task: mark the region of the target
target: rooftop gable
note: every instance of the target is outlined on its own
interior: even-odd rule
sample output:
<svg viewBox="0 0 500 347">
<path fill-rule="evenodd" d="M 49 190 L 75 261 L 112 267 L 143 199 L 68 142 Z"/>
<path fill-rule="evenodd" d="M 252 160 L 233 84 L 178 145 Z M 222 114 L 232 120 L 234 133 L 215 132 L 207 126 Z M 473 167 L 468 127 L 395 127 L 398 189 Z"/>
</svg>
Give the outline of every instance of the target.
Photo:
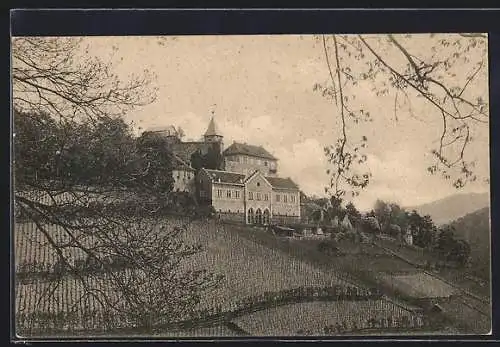
<svg viewBox="0 0 500 347">
<path fill-rule="evenodd" d="M 259 176 L 270 186 L 272 187 L 272 185 L 267 179 L 259 170 L 255 170 L 252 174 L 248 175 L 244 181 L 245 184 L 248 184 L 250 181 Z"/>
</svg>

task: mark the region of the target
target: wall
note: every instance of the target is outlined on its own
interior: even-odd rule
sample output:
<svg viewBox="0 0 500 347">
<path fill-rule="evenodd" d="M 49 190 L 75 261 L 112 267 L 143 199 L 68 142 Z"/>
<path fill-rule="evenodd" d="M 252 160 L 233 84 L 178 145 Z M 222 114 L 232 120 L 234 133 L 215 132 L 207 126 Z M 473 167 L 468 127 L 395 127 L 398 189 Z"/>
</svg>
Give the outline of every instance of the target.
<svg viewBox="0 0 500 347">
<path fill-rule="evenodd" d="M 200 170 L 197 175 L 195 184 L 197 192 L 196 193 L 198 198 L 200 202 L 211 202 L 212 196 L 211 197 L 212 188 L 212 184 L 211 179 L 206 173 L 204 170 Z"/>
<path fill-rule="evenodd" d="M 221 220 L 236 222 L 240 223 L 244 223 L 245 221 L 245 217 L 244 213 L 232 213 L 222 212 L 218 212 L 217 215 Z"/>
<path fill-rule="evenodd" d="M 214 182 L 212 185 L 212 205 L 218 213 L 219 212 L 244 213 L 244 189 L 243 185 L 226 184 Z M 222 194 L 219 198 L 218 191 L 221 191 Z M 231 195 L 229 198 L 227 194 L 229 190 Z M 237 193 L 239 194 L 237 197 Z"/>
<path fill-rule="evenodd" d="M 288 225 L 300 223 L 300 217 L 288 216 L 273 216 L 271 220 L 273 224 L 284 225 Z"/>
<path fill-rule="evenodd" d="M 259 173 L 257 173 L 251 178 L 247 181 L 245 186 L 246 192 L 246 217 L 248 221 L 248 211 L 251 207 L 255 213 L 259 209 L 264 213 L 265 209 L 269 209 L 270 216 L 272 216 L 272 188 L 267 180 Z M 265 200 L 265 194 L 267 194 L 267 200 Z M 252 196 L 252 199 L 249 197 Z"/>
<path fill-rule="evenodd" d="M 173 191 L 176 192 L 178 191 L 183 192 L 187 192 L 194 193 L 194 188 L 195 174 L 193 170 L 173 169 L 172 173 L 174 180 Z"/>
<path fill-rule="evenodd" d="M 203 156 L 207 153 L 210 147 L 218 146 L 218 143 L 196 142 L 181 142 L 179 143 L 175 143 L 170 145 L 172 152 L 179 156 L 183 160 L 187 163 L 191 163 L 191 155 L 198 150 L 200 150 Z"/>
<path fill-rule="evenodd" d="M 273 209 L 273 216 L 291 216 L 296 217 L 300 219 L 300 195 L 299 191 L 295 190 L 281 189 L 273 189 L 272 195 L 273 195 L 272 205 Z M 295 197 L 295 201 L 292 203 L 292 197 Z M 286 197 L 287 202 L 284 202 L 284 195 Z M 281 196 L 277 202 L 277 195 Z"/>
<path fill-rule="evenodd" d="M 273 173 L 269 170 L 273 169 L 277 172 L 277 161 L 268 159 L 263 159 L 245 155 L 230 155 L 225 157 L 225 169 L 228 171 L 241 173 L 246 174 L 250 174 L 257 170 L 261 171 L 265 176 L 276 176 L 276 173 Z"/>
</svg>

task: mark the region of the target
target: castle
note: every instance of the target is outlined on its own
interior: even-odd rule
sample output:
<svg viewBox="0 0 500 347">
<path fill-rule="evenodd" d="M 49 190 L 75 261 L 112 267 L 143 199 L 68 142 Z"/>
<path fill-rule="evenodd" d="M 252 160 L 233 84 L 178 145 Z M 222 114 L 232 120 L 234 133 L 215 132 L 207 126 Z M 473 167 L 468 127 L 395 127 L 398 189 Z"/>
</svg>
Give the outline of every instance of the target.
<svg viewBox="0 0 500 347">
<path fill-rule="evenodd" d="M 173 170 L 174 186 L 174 191 L 192 193 L 200 203 L 210 204 L 222 219 L 237 221 L 248 224 L 259 224 L 257 225 L 295 223 L 300 221 L 300 193 L 298 185 L 289 178 L 282 178 L 278 176 L 277 159 L 262 147 L 243 143 L 233 142 L 228 148 L 224 149 L 223 136 L 212 117 L 202 140 L 197 142 L 183 142 L 174 126 L 147 129 L 146 132 L 162 136 L 166 138 L 173 153 L 175 161 Z M 219 151 L 223 159 L 221 165 L 217 170 L 204 168 L 194 169 L 192 163 L 193 154 L 197 152 L 205 156 L 210 150 Z"/>
</svg>

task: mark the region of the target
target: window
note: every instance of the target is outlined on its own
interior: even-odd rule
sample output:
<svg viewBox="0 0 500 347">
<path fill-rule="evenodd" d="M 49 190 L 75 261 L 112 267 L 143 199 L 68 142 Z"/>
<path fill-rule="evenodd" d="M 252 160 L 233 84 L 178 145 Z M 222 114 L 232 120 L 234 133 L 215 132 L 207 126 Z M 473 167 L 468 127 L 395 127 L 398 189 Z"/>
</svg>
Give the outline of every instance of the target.
<svg viewBox="0 0 500 347">
<path fill-rule="evenodd" d="M 223 194 L 222 192 L 223 191 L 219 189 L 218 191 L 217 189 L 217 194 L 218 198 L 221 198 Z"/>
<path fill-rule="evenodd" d="M 258 191 L 258 193 L 256 193 L 256 198 L 257 200 L 261 200 L 261 195 Z"/>
<path fill-rule="evenodd" d="M 287 196 L 285 193 L 283 196 L 283 202 L 286 203 L 287 203 Z"/>
<path fill-rule="evenodd" d="M 240 191 L 236 190 L 235 193 L 235 198 L 239 199 L 240 197 Z"/>
<path fill-rule="evenodd" d="M 268 195 L 266 192 L 264 195 L 264 201 L 268 201 Z"/>
<path fill-rule="evenodd" d="M 268 166 L 268 162 L 266 160 L 264 163 L 265 166 Z"/>
<path fill-rule="evenodd" d="M 249 200 L 253 200 L 253 192 L 249 192 Z"/>
<path fill-rule="evenodd" d="M 296 201 L 296 197 L 293 195 L 290 196 L 290 201 L 293 203 L 297 202 Z"/>
<path fill-rule="evenodd" d="M 257 182 L 257 186 L 260 187 L 260 182 Z"/>
<path fill-rule="evenodd" d="M 276 201 L 279 202 L 280 202 L 280 195 L 278 194 L 276 194 Z"/>
<path fill-rule="evenodd" d="M 231 190 L 227 190 L 227 198 L 231 198 Z"/>
</svg>

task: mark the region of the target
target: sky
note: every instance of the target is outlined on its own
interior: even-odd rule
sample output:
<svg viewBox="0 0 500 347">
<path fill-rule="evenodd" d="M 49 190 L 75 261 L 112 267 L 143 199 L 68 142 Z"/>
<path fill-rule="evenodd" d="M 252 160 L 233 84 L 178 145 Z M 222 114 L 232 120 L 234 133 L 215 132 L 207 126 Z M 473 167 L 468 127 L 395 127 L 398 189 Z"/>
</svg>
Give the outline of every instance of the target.
<svg viewBox="0 0 500 347">
<path fill-rule="evenodd" d="M 203 134 L 213 113 L 227 148 L 233 141 L 261 145 L 278 158 L 278 175 L 294 179 L 306 194 L 322 196 L 329 180 L 326 170 L 331 167 L 326 160 L 323 148 L 334 143 L 340 134 L 340 114 L 334 102 L 313 89 L 316 83 L 329 83 L 329 74 L 322 44 L 312 36 L 275 35 L 271 36 L 194 36 L 172 37 L 103 37 L 85 38 L 91 53 L 113 63 L 116 73 L 124 79 L 145 69 L 153 71 L 158 75 L 154 85 L 159 88 L 156 101 L 126 115 L 127 121 L 133 121 L 137 134 L 149 127 L 174 125 L 182 127 L 186 134 L 186 139 L 199 139 Z M 371 184 L 353 200 L 359 209 L 369 209 L 377 198 L 397 202 L 405 206 L 412 206 L 432 201 L 457 193 L 448 181 L 426 173 L 426 168 L 432 163 L 429 152 L 439 138 L 442 126 L 433 108 L 415 103 L 412 117 L 405 105 L 401 106 L 397 114 L 398 122 L 394 117 L 394 97 L 378 97 L 367 85 L 360 85 L 355 94 L 358 103 L 371 112 L 374 122 L 348 126 L 348 134 L 358 138 L 368 136 L 367 167 L 372 174 Z M 488 124 L 474 130 L 475 141 L 470 148 L 470 157 L 477 160 L 476 171 L 484 178 L 489 177 L 489 153 Z M 409 48 L 418 53 L 430 48 L 426 36 L 403 40 Z M 483 192 L 489 190 L 489 186 L 481 179 L 460 192 Z M 488 80 L 482 79 L 477 87 L 488 98 Z"/>
</svg>

